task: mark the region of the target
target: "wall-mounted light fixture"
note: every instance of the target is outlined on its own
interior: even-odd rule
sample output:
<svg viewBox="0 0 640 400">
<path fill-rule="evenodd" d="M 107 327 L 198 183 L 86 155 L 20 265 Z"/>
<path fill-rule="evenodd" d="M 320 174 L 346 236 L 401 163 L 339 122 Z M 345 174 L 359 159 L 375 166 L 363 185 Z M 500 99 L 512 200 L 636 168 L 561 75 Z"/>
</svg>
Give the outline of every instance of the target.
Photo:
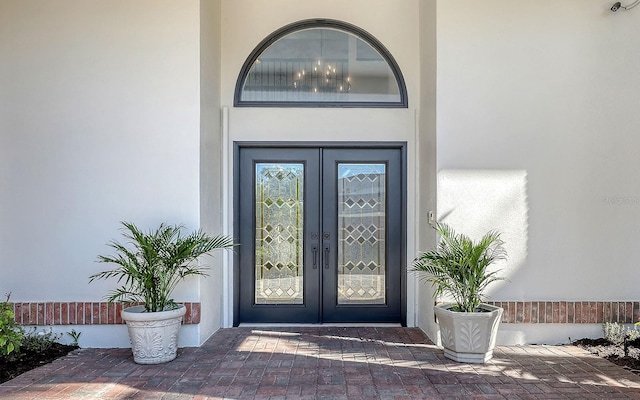
<svg viewBox="0 0 640 400">
<path fill-rule="evenodd" d="M 626 6 L 623 6 L 619 1 L 613 4 L 612 8 L 611 6 L 611 11 L 614 12 L 618 11 L 619 9 L 628 10 L 633 8 L 640 4 L 640 0 L 635 0 L 634 2 Z"/>
</svg>

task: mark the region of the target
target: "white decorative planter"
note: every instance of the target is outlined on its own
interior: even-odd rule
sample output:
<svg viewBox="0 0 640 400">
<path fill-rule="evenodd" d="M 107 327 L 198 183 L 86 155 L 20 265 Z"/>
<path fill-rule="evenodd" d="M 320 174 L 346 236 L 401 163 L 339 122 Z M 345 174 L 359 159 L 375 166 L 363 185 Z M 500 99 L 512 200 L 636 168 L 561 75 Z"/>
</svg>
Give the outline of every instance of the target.
<svg viewBox="0 0 640 400">
<path fill-rule="evenodd" d="M 176 358 L 177 352 L 178 335 L 181 327 L 182 317 L 186 313 L 186 309 L 184 305 L 180 305 L 178 309 L 158 312 L 145 312 L 144 306 L 136 306 L 125 309 L 121 312 L 122 319 L 126 322 L 132 346 L 132 350 L 135 362 L 141 364 L 157 364 L 167 362 Z"/>
<path fill-rule="evenodd" d="M 492 358 L 495 345 L 497 332 L 503 311 L 501 308 L 482 303 L 479 307 L 487 312 L 451 312 L 452 304 L 443 304 L 435 306 L 435 313 L 439 321 L 441 339 L 445 357 L 458 362 L 475 363 L 484 363 Z"/>
</svg>

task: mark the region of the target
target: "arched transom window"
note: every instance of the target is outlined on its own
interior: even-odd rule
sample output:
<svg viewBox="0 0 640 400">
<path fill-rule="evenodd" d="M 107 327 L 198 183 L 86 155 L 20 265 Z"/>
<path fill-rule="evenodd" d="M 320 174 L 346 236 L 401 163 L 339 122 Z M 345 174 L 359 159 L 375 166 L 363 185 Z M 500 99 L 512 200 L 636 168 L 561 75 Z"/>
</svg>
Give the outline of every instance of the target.
<svg viewBox="0 0 640 400">
<path fill-rule="evenodd" d="M 407 107 L 407 93 L 402 74 L 396 62 L 383 45 L 367 32 L 350 24 L 333 20 L 305 20 L 287 26 L 275 32 L 260 43 L 246 60 L 237 81 L 234 102 L 234 106 L 275 107 Z"/>
</svg>

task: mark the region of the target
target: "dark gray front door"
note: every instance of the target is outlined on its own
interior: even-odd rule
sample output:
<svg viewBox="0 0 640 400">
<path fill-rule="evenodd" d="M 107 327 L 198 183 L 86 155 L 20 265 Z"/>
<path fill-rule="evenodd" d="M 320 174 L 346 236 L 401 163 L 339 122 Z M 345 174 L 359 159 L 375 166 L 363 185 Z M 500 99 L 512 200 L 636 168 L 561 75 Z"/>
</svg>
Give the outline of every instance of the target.
<svg viewBox="0 0 640 400">
<path fill-rule="evenodd" d="M 237 258 L 236 323 L 251 322 L 319 323 L 324 322 L 401 322 L 403 243 L 403 191 L 402 150 L 397 148 L 270 148 L 242 147 L 238 149 L 236 214 L 240 245 Z"/>
</svg>

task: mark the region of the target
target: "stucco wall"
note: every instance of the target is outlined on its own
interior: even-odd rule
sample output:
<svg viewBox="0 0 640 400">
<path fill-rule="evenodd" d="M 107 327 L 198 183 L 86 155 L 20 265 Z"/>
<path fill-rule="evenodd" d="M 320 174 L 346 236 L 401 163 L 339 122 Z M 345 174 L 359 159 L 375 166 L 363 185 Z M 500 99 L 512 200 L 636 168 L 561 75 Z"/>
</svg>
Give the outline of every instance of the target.
<svg viewBox="0 0 640 400">
<path fill-rule="evenodd" d="M 437 108 L 436 100 L 437 96 L 437 0 L 421 0 L 419 9 L 420 25 L 419 37 L 420 49 L 420 106 L 416 152 L 418 181 L 418 190 L 416 200 L 418 207 L 417 224 L 409 226 L 415 231 L 418 238 L 418 250 L 426 250 L 432 248 L 436 242 L 435 231 L 430 227 L 429 213 L 435 213 L 436 207 L 436 190 L 437 186 L 436 173 L 437 147 L 436 138 Z M 437 326 L 434 321 L 433 300 L 433 291 L 431 286 L 418 279 L 413 282 L 416 287 L 416 324 L 428 334 L 435 341 L 437 337 Z M 409 262 L 414 257 L 415 253 L 409 257 Z"/>
<path fill-rule="evenodd" d="M 383 0 L 331 0 L 320 2 L 303 2 L 287 0 L 274 0 L 259 2 L 248 0 L 230 0 L 223 2 L 222 41 L 222 81 L 221 103 L 229 108 L 228 142 L 230 147 L 234 141 L 400 141 L 408 142 L 408 221 L 415 221 L 417 214 L 415 196 L 417 183 L 415 143 L 417 129 L 416 120 L 420 105 L 419 88 L 420 77 L 418 0 L 395 2 Z M 362 28 L 379 40 L 389 51 L 398 63 L 407 85 L 409 101 L 409 109 L 357 109 L 279 108 L 232 108 L 235 84 L 241 67 L 254 48 L 266 37 L 279 28 L 294 22 L 312 18 L 327 18 L 340 20 Z M 408 313 L 411 317 L 407 324 L 414 325 L 415 286 L 411 275 L 407 293 L 409 300 Z M 408 253 L 410 259 L 415 252 L 415 231 L 411 228 L 408 237 Z M 227 170 L 231 179 L 233 161 L 230 157 Z M 232 277 L 230 273 L 226 285 L 232 286 Z M 226 314 L 231 316 L 232 311 L 229 303 Z M 230 212 L 228 217 L 230 226 L 232 222 Z M 228 147 L 227 152 L 231 155 L 232 148 Z M 228 194 L 231 203 L 231 190 Z"/>
<path fill-rule="evenodd" d="M 389 140 L 409 143 L 408 221 L 420 220 L 420 226 L 408 232 L 408 258 L 433 242 L 433 234 L 426 226 L 426 213 L 433 207 L 435 132 L 437 128 L 438 218 L 476 236 L 494 227 L 503 231 L 511 259 L 502 266 L 510 282 L 498 285 L 491 292 L 493 301 L 559 301 L 638 300 L 633 250 L 639 232 L 640 192 L 637 176 L 640 118 L 635 112 L 640 89 L 639 10 L 611 14 L 608 0 L 511 2 L 507 1 L 363 0 L 318 2 L 223 0 L 215 2 L 138 0 L 108 2 L 5 0 L 0 3 L 0 133 L 0 294 L 11 290 L 15 301 L 98 301 L 113 285 L 106 282 L 87 284 L 87 276 L 105 266 L 94 263 L 96 255 L 108 251 L 104 243 L 118 236 L 118 221 L 128 219 L 150 228 L 162 221 L 186 223 L 187 228 L 232 226 L 232 209 L 221 210 L 232 202 L 230 186 L 225 196 L 219 191 L 232 177 L 231 147 L 234 140 Z M 246 57 L 265 36 L 290 22 L 317 17 L 340 19 L 367 30 L 387 47 L 403 71 L 409 94 L 409 110 L 229 109 L 229 131 L 221 132 L 220 107 L 231 107 L 236 77 Z M 217 270 L 212 282 L 191 281 L 176 293 L 178 300 L 203 302 L 203 326 L 184 327 L 183 344 L 197 344 L 218 327 L 231 322 L 230 270 Z M 599 333 L 598 325 L 503 324 L 503 341 L 552 342 Z M 409 280 L 409 316 L 416 305 L 429 303 L 429 291 Z M 99 337 L 124 327 L 86 327 L 85 345 L 101 345 Z M 410 323 L 434 332 L 428 306 Z"/>
<path fill-rule="evenodd" d="M 640 12 L 633 10 L 614 14 L 609 11 L 612 1 L 590 0 L 514 2 L 504 0 L 464 1 L 438 1 L 438 52 L 438 212 L 441 219 L 477 236 L 490 228 L 502 229 L 511 257 L 504 271 L 511 282 L 498 285 L 492 291 L 493 300 L 638 300 L 637 284 L 640 274 L 634 254 L 640 232 L 640 186 L 637 179 L 640 118 L 637 110 L 640 76 L 637 72 L 640 61 Z M 566 341 L 568 337 L 599 333 L 599 326 L 513 325 L 503 327 L 526 341 Z"/>
<path fill-rule="evenodd" d="M 200 101 L 199 0 L 161 1 L 154 0 L 94 2 L 63 0 L 56 1 L 4 0 L 0 4 L 0 258 L 0 293 L 12 291 L 14 301 L 98 301 L 114 286 L 114 282 L 87 283 L 89 275 L 108 266 L 94 262 L 97 254 L 108 252 L 106 242 L 119 236 L 119 220 L 130 220 L 147 229 L 161 222 L 184 223 L 190 229 L 199 228 L 199 105 Z M 82 345 L 129 345 L 126 334 L 110 335 L 123 327 L 83 327 Z M 199 301 L 199 282 L 193 280 L 176 292 L 176 300 Z M 183 329 L 182 343 L 197 345 L 197 325 Z"/>
<path fill-rule="evenodd" d="M 214 2 L 120 1 L 107 5 L 66 0 L 54 3 L 9 0 L 0 3 L 0 85 L 4 89 L 1 96 L 2 218 L 0 253 L 3 257 L 2 292 L 13 290 L 13 301 L 99 301 L 114 284 L 107 282 L 87 283 L 87 276 L 107 266 L 95 263 L 96 255 L 107 251 L 106 242 L 119 236 L 119 220 L 130 220 L 149 228 L 162 221 L 186 223 L 187 227 L 217 231 L 225 224 L 231 226 L 231 208 L 222 220 L 225 202 L 231 204 L 231 186 L 222 198 L 223 185 L 231 180 L 231 145 L 234 140 L 347 140 L 407 141 L 413 148 L 416 135 L 416 119 L 419 107 L 418 2 L 413 0 L 395 4 L 381 0 L 321 3 L 229 1 Z M 390 50 L 402 69 L 409 91 L 409 110 L 306 110 L 297 110 L 296 118 L 288 118 L 293 110 L 230 110 L 228 136 L 221 135 L 220 106 L 231 106 L 237 73 L 252 48 L 272 31 L 295 20 L 318 17 L 336 18 L 360 26 L 378 38 Z M 196 345 L 221 325 L 230 325 L 230 271 L 216 270 L 212 282 L 193 280 L 178 289 L 176 299 L 202 302 L 202 324 L 183 327 L 182 345 Z M 83 346 L 128 345 L 121 326 L 84 326 Z M 415 154 L 409 154 L 409 220 L 415 219 Z M 409 233 L 409 258 L 415 251 L 415 235 Z M 327 123 L 309 125 L 309 118 Z M 410 297 L 416 286 L 409 285 Z M 413 299 L 408 312 L 413 315 Z"/>
<path fill-rule="evenodd" d="M 221 51 L 221 0 L 200 1 L 201 79 L 201 117 L 200 122 L 201 136 L 200 149 L 201 163 L 200 168 L 201 200 L 200 204 L 202 229 L 214 234 L 231 232 L 223 232 L 223 180 L 226 175 L 223 166 L 223 150 L 221 120 L 220 89 Z M 228 294 L 224 282 L 222 265 L 225 258 L 230 256 L 226 253 L 216 255 L 215 268 L 211 268 L 209 277 L 201 283 L 201 300 L 203 307 L 200 326 L 200 342 L 202 343 L 223 324 L 223 305 Z"/>
</svg>

